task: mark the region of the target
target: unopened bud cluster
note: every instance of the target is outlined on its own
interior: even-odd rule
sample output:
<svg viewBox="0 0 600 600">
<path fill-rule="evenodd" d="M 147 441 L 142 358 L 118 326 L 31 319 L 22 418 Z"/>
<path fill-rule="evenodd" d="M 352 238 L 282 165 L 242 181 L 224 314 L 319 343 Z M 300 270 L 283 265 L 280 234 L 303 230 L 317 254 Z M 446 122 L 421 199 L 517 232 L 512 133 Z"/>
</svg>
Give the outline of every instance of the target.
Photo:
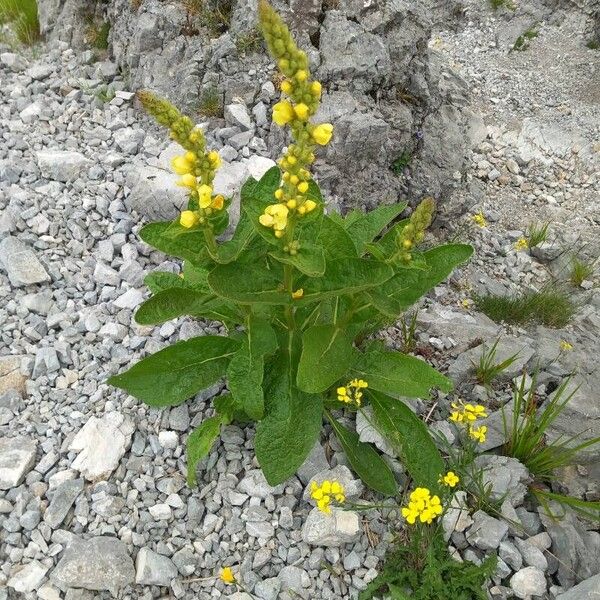
<svg viewBox="0 0 600 600">
<path fill-rule="evenodd" d="M 432 219 L 435 206 L 434 200 L 430 197 L 427 197 L 416 207 L 409 220 L 409 222 L 400 232 L 397 239 L 398 251 L 397 256 L 404 262 L 409 262 L 412 257 L 411 250 L 424 239 L 426 229 L 430 226 Z"/>
<path fill-rule="evenodd" d="M 314 151 L 317 145 L 326 145 L 331 139 L 333 132 L 333 125 L 326 123 L 316 125 L 308 121 L 315 113 L 320 105 L 321 89 L 320 81 L 311 80 L 306 53 L 297 47 L 288 28 L 266 0 L 260 0 L 259 5 L 259 15 L 261 28 L 270 53 L 276 60 L 279 69 L 286 78 L 281 84 L 281 91 L 287 97 L 276 104 L 273 109 L 273 121 L 280 126 L 289 126 L 295 143 L 289 145 L 286 152 L 279 162 L 282 172 L 282 181 L 274 196 L 278 203 L 268 206 L 259 221 L 263 226 L 273 228 L 275 237 L 282 238 L 286 229 L 295 216 L 301 217 L 311 212 L 317 207 L 317 203 L 307 196 L 310 186 L 311 176 L 308 169 L 315 159 Z"/>
<path fill-rule="evenodd" d="M 186 150 L 185 154 L 174 157 L 171 163 L 173 171 L 181 177 L 177 184 L 190 190 L 190 200 L 194 210 L 182 211 L 179 222 L 183 227 L 190 228 L 200 224 L 206 224 L 208 218 L 213 212 L 222 210 L 226 199 L 221 195 L 214 195 L 212 185 L 216 171 L 221 163 L 220 155 L 215 151 L 206 151 L 206 139 L 201 129 L 197 128 L 189 117 L 183 114 L 167 100 L 161 99 L 146 91 L 138 92 L 138 96 L 146 111 L 155 118 L 158 123 L 168 128 L 172 139 Z"/>
</svg>

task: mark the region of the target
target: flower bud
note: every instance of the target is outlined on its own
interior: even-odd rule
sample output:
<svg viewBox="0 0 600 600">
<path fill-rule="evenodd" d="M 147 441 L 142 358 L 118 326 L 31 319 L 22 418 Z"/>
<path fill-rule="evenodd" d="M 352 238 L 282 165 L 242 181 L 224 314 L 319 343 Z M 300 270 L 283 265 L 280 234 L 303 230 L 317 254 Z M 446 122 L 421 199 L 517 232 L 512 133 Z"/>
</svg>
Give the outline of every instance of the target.
<svg viewBox="0 0 600 600">
<path fill-rule="evenodd" d="M 296 78 L 299 82 L 303 82 L 307 80 L 308 76 L 308 74 L 306 70 L 302 69 L 298 70 L 295 76 Z"/>
<path fill-rule="evenodd" d="M 198 220 L 198 216 L 193 211 L 187 210 L 181 213 L 179 221 L 182 226 L 186 228 L 190 228 L 197 224 Z"/>
<path fill-rule="evenodd" d="M 298 191 L 301 193 L 306 193 L 308 190 L 309 186 L 308 182 L 302 182 L 298 184 Z"/>
<path fill-rule="evenodd" d="M 223 208 L 224 204 L 224 198 L 223 196 L 219 194 L 212 200 L 212 202 L 211 206 L 216 210 L 220 210 Z"/>
<path fill-rule="evenodd" d="M 306 200 L 303 206 L 305 207 L 307 213 L 310 212 L 315 209 L 317 205 L 315 201 L 309 199 L 307 200 Z"/>
<path fill-rule="evenodd" d="M 313 95 L 317 97 L 320 97 L 322 90 L 322 86 L 320 82 L 318 81 L 313 81 L 310 88 Z"/>
<path fill-rule="evenodd" d="M 212 151 L 208 153 L 208 158 L 213 169 L 217 168 L 221 165 L 222 161 L 221 157 L 217 151 Z"/>
<path fill-rule="evenodd" d="M 309 114 L 309 110 L 307 105 L 303 103 L 298 104 L 294 106 L 294 111 L 297 117 L 302 120 L 304 121 L 308 118 Z"/>
<path fill-rule="evenodd" d="M 292 90 L 292 86 L 290 82 L 287 80 L 285 80 L 281 83 L 280 88 L 282 92 L 289 95 Z"/>
</svg>

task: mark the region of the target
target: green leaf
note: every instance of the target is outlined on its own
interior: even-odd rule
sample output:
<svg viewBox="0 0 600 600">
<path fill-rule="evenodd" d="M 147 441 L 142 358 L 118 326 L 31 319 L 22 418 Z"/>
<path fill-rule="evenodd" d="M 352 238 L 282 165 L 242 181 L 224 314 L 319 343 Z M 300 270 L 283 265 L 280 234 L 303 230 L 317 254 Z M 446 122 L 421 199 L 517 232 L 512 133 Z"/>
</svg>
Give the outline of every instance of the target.
<svg viewBox="0 0 600 600">
<path fill-rule="evenodd" d="M 397 352 L 391 352 L 371 349 L 360 355 L 353 368 L 353 373 L 358 377 L 368 381 L 369 388 L 394 395 L 409 397 L 429 397 L 431 387 L 437 387 L 446 392 L 450 391 L 453 386 L 451 381 L 424 361 L 418 358 Z"/>
<path fill-rule="evenodd" d="M 410 219 L 406 218 L 396 223 L 378 240 L 374 242 L 365 244 L 365 247 L 368 251 L 373 253 L 374 256 L 387 258 L 397 251 L 397 239 L 399 234 L 410 221 Z"/>
<path fill-rule="evenodd" d="M 296 287 L 304 289 L 304 296 L 296 302 L 303 304 L 343 294 L 349 294 L 359 292 L 382 284 L 393 275 L 393 270 L 390 266 L 377 261 L 357 258 L 343 258 L 327 263 L 324 275 L 320 278 L 300 279 Z"/>
<path fill-rule="evenodd" d="M 332 216 L 324 216 L 321 224 L 321 228 L 319 233 L 318 242 L 324 247 L 326 260 L 331 261 L 340 258 L 348 257 L 357 258 L 358 256 L 354 243 L 342 224 L 338 223 Z"/>
<path fill-rule="evenodd" d="M 306 394 L 293 385 L 293 376 L 286 354 L 282 354 L 267 373 L 265 385 L 266 417 L 257 424 L 255 443 L 256 456 L 268 483 L 273 486 L 278 485 L 293 475 L 302 464 L 317 441 L 321 429 L 323 407 L 322 398 L 318 395 Z"/>
<path fill-rule="evenodd" d="M 259 264 L 245 264 L 240 266 L 236 263 L 230 263 L 225 265 L 219 265 L 209 274 L 208 282 L 214 293 L 220 296 L 240 303 L 251 304 L 255 303 L 260 304 L 283 305 L 292 303 L 292 297 L 282 289 L 282 275 Z"/>
<path fill-rule="evenodd" d="M 331 325 L 319 325 L 311 327 L 304 332 L 302 338 L 302 352 L 298 366 L 297 381 L 298 387 L 302 390 L 309 393 L 316 393 L 324 391 L 346 374 L 352 365 L 354 357 L 354 349 L 343 330 Z"/>
<path fill-rule="evenodd" d="M 211 252 L 207 250 L 215 262 L 225 264 L 236 260 L 241 253 L 246 249 L 255 236 L 255 229 L 246 213 L 242 212 L 236 229 L 231 239 L 225 242 L 218 243 L 216 252 Z"/>
<path fill-rule="evenodd" d="M 470 245 L 460 244 L 449 244 L 436 247 L 421 254 L 430 268 L 426 270 L 410 270 L 402 269 L 379 288 L 368 292 L 369 299 L 380 311 L 389 316 L 396 317 L 417 301 L 431 289 L 447 278 L 456 266 L 467 261 L 474 251 Z"/>
<path fill-rule="evenodd" d="M 186 260 L 183 267 L 183 281 L 187 282 L 187 287 L 190 287 L 198 291 L 210 293 L 210 289 L 207 280 L 209 271 L 205 268 Z"/>
<path fill-rule="evenodd" d="M 268 254 L 281 263 L 288 264 L 293 266 L 306 275 L 310 277 L 319 277 L 323 275 L 325 271 L 325 258 L 323 248 L 317 245 L 303 244 L 296 254 L 292 255 L 279 248 Z"/>
<path fill-rule="evenodd" d="M 374 490 L 388 496 L 393 496 L 397 493 L 398 489 L 393 473 L 387 464 L 371 445 L 360 441 L 358 435 L 330 417 L 329 420 L 336 435 L 353 469 L 365 484 Z"/>
<path fill-rule="evenodd" d="M 275 245 L 279 245 L 279 241 L 274 235 L 273 230 L 260 224 L 259 217 L 263 214 L 265 207 L 278 201 L 274 198 L 274 193 L 279 186 L 281 179 L 281 170 L 277 167 L 273 167 L 264 174 L 262 178 L 258 181 L 251 177 L 243 185 L 240 192 L 242 210 L 246 213 L 255 231 L 270 244 Z"/>
<path fill-rule="evenodd" d="M 277 350 L 278 344 L 275 332 L 267 320 L 251 315 L 248 320 L 246 333 L 247 339 L 232 358 L 227 369 L 227 377 L 230 391 L 242 410 L 252 419 L 259 420 L 263 417 L 264 409 L 264 400 L 262 386 L 264 371 L 264 357 L 272 354 Z"/>
<path fill-rule="evenodd" d="M 188 231 L 186 234 L 173 237 L 169 234 L 173 224 L 172 222 L 154 222 L 146 225 L 139 232 L 141 239 L 150 245 L 166 254 L 175 256 L 182 259 L 191 261 L 196 264 L 203 264 L 206 260 L 207 255 L 205 247 L 205 241 L 203 232 L 198 230 L 192 231 Z"/>
<path fill-rule="evenodd" d="M 191 288 L 191 285 L 177 274 L 169 272 L 156 271 L 149 274 L 144 278 L 144 282 L 151 292 L 155 294 L 164 290 L 174 288 Z"/>
<path fill-rule="evenodd" d="M 421 419 L 402 402 L 379 392 L 367 390 L 370 403 L 373 408 L 374 424 L 380 432 L 398 452 L 406 468 L 418 487 L 424 486 L 435 491 L 439 486 L 438 479 L 445 471 L 445 464 L 426 426 Z"/>
<path fill-rule="evenodd" d="M 142 325 L 149 325 L 158 324 L 185 315 L 189 315 L 199 318 L 199 317 L 228 322 L 237 322 L 239 317 L 236 307 L 221 299 L 192 289 L 180 288 L 170 288 L 157 293 L 140 306 L 135 315 L 136 322 Z"/>
<path fill-rule="evenodd" d="M 346 230 L 353 241 L 358 252 L 361 254 L 365 251 L 364 245 L 374 239 L 386 226 L 406 208 L 407 203 L 396 203 L 396 204 L 380 206 L 373 210 L 366 213 L 362 213 L 357 211 L 353 211 L 346 216 L 345 221 Z"/>
<path fill-rule="evenodd" d="M 124 390 L 154 407 L 178 405 L 201 390 L 206 388 L 218 381 L 224 374 L 230 359 L 239 347 L 239 341 L 224 336 L 202 336 L 179 342 L 141 360 L 127 371 L 109 378 L 108 383 Z"/>
<path fill-rule="evenodd" d="M 242 410 L 239 404 L 230 393 L 225 393 L 213 399 L 213 405 L 217 413 L 222 416 L 223 424 L 228 424 L 234 421 L 242 423 L 249 423 L 252 421 Z"/>
<path fill-rule="evenodd" d="M 219 436 L 223 420 L 221 415 L 216 415 L 203 421 L 187 438 L 187 480 L 190 487 L 195 486 L 197 482 L 196 477 L 196 467 L 199 461 L 207 456 L 214 443 Z"/>
</svg>

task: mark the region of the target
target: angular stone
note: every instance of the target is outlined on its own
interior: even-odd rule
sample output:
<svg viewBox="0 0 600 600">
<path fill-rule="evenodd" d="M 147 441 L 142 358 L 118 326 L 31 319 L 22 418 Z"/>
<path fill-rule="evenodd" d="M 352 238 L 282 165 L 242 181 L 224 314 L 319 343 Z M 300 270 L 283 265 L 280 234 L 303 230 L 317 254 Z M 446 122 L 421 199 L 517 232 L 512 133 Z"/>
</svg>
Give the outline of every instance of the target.
<svg viewBox="0 0 600 600">
<path fill-rule="evenodd" d="M 27 63 L 26 59 L 22 55 L 10 52 L 5 52 L 0 54 L 0 62 L 14 72 L 19 72 L 25 70 L 27 67 Z"/>
<path fill-rule="evenodd" d="M 8 581 L 7 586 L 14 589 L 16 592 L 25 593 L 31 592 L 38 588 L 43 580 L 49 568 L 38 561 L 34 560 L 24 566 L 10 577 Z"/>
<path fill-rule="evenodd" d="M 238 103 L 234 103 L 225 106 L 224 111 L 224 117 L 227 124 L 233 126 L 238 126 L 243 130 L 248 130 L 252 129 L 252 121 L 247 108 L 244 104 Z"/>
<path fill-rule="evenodd" d="M 42 347 L 37 350 L 32 374 L 32 378 L 35 379 L 41 376 L 58 371 L 60 368 L 60 364 L 56 350 L 51 347 Z"/>
<path fill-rule="evenodd" d="M 44 515 L 44 520 L 51 528 L 56 529 L 61 525 L 77 497 L 83 489 L 84 483 L 84 479 L 78 479 L 74 480 L 66 481 L 57 487 L 53 493 L 51 501 Z"/>
<path fill-rule="evenodd" d="M 534 567 L 526 567 L 517 572 L 510 580 L 510 586 L 517 598 L 522 599 L 529 599 L 533 596 L 542 596 L 546 593 L 547 585 L 543 571 Z"/>
<path fill-rule="evenodd" d="M 33 250 L 16 238 L 9 236 L 0 241 L 0 262 L 6 271 L 11 284 L 16 287 L 20 287 L 50 281 L 50 277 L 41 263 L 36 256 Z"/>
<path fill-rule="evenodd" d="M 137 555 L 135 564 L 136 568 L 135 582 L 138 584 L 149 585 L 169 586 L 172 579 L 178 577 L 178 571 L 174 564 L 168 557 L 158 554 L 147 548 L 141 548 Z"/>
<path fill-rule="evenodd" d="M 445 541 L 449 540 L 453 532 L 462 532 L 474 523 L 469 513 L 466 500 L 466 492 L 461 490 L 456 492 L 452 498 L 449 505 L 442 518 L 442 524 L 445 535 Z"/>
<path fill-rule="evenodd" d="M 116 411 L 105 414 L 102 418 L 91 417 L 77 434 L 70 444 L 69 449 L 80 452 L 73 462 L 72 467 L 80 472 L 88 480 L 95 481 L 107 478 L 118 465 L 121 458 L 130 444 L 134 428 L 132 421 L 127 417 Z"/>
<path fill-rule="evenodd" d="M 307 484 L 310 480 L 310 479 L 323 470 L 329 469 L 329 465 L 322 445 L 320 441 L 317 441 L 315 445 L 297 472 L 297 475 L 303 484 Z"/>
<path fill-rule="evenodd" d="M 486 488 L 489 486 L 491 500 L 500 500 L 504 499 L 509 500 L 512 505 L 516 507 L 522 503 L 527 493 L 527 485 L 532 480 L 526 467 L 516 459 L 510 457 L 493 455 L 483 455 L 478 457 L 475 462 L 476 466 L 482 470 L 483 484 Z"/>
<path fill-rule="evenodd" d="M 237 486 L 237 489 L 252 497 L 265 498 L 271 495 L 275 495 L 282 494 L 284 490 L 284 486 L 283 484 L 273 487 L 268 484 L 261 470 L 256 469 L 245 472 L 247 473 Z"/>
<path fill-rule="evenodd" d="M 50 577 L 54 584 L 64 591 L 68 588 L 82 588 L 87 590 L 100 591 L 107 590 L 116 596 L 120 589 L 134 582 L 135 574 L 133 562 L 127 551 L 126 545 L 116 538 L 105 536 L 95 537 L 86 541 L 74 535 L 72 539 Z"/>
<path fill-rule="evenodd" d="M 335 547 L 356 541 L 360 535 L 360 522 L 357 513 L 351 511 L 332 508 L 331 513 L 327 515 L 316 508 L 313 508 L 309 514 L 302 530 L 302 540 L 310 545 Z"/>
<path fill-rule="evenodd" d="M 600 585 L 600 573 L 587 579 L 567 591 L 556 596 L 556 600 L 597 600 L 599 595 Z"/>
<path fill-rule="evenodd" d="M 541 550 L 526 540 L 515 538 L 514 542 L 522 556 L 524 563 L 528 566 L 533 566 L 545 572 L 548 568 L 548 561 Z"/>
<path fill-rule="evenodd" d="M 73 151 L 49 150 L 46 150 L 37 152 L 37 160 L 42 176 L 48 179 L 61 182 L 68 182 L 77 179 L 91 165 L 91 161 L 79 152 Z"/>
<path fill-rule="evenodd" d="M 0 439 L 0 490 L 10 489 L 19 486 L 29 471 L 33 468 L 35 461 L 37 445 L 37 441 L 21 437 L 13 438 L 5 438 Z"/>
<path fill-rule="evenodd" d="M 483 550 L 495 550 L 508 532 L 508 524 L 502 520 L 496 519 L 479 510 L 473 514 L 473 524 L 466 534 L 466 538 L 469 543 Z"/>
<path fill-rule="evenodd" d="M 124 128 L 117 130 L 114 134 L 115 145 L 123 152 L 126 154 L 133 155 L 138 153 L 145 138 L 145 133 L 142 129 Z"/>
<path fill-rule="evenodd" d="M 307 501 L 311 501 L 310 498 L 311 491 L 310 490 L 313 480 L 318 484 L 325 480 L 337 480 L 344 488 L 344 492 L 347 499 L 360 497 L 364 489 L 364 486 L 361 480 L 355 478 L 349 468 L 344 465 L 339 465 L 333 468 L 321 471 L 311 478 L 306 487 L 302 498 Z"/>
<path fill-rule="evenodd" d="M 372 424 L 373 420 L 373 410 L 371 406 L 367 406 L 356 413 L 356 431 L 361 442 L 370 443 L 374 444 L 379 450 L 390 456 L 394 457 L 397 455 L 390 444 Z"/>
<path fill-rule="evenodd" d="M 6 397 L 6 402 L 9 408 L 13 408 L 14 401 L 9 399 L 16 393 L 19 397 L 23 397 L 26 392 L 26 384 L 27 378 L 20 371 L 20 365 L 22 357 L 18 355 L 9 355 L 0 357 L 0 397 L 10 392 L 11 396 Z"/>
</svg>

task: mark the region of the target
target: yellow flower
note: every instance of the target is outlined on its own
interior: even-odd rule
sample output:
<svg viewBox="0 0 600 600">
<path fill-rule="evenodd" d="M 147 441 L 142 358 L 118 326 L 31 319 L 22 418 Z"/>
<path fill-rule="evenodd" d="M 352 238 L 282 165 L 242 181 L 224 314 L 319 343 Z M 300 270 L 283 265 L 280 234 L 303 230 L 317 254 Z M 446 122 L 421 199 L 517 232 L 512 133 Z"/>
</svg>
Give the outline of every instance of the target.
<svg viewBox="0 0 600 600">
<path fill-rule="evenodd" d="M 278 188 L 274 193 L 275 198 L 279 200 L 281 200 L 283 197 L 284 192 L 283 191 L 281 188 Z"/>
<path fill-rule="evenodd" d="M 465 308 L 469 308 L 471 304 L 471 300 L 470 300 L 466 298 L 461 301 L 461 305 Z"/>
<path fill-rule="evenodd" d="M 303 288 L 299 288 L 298 290 L 294 291 L 293 291 L 291 295 L 293 299 L 299 299 L 303 297 L 304 291 L 303 293 Z"/>
<path fill-rule="evenodd" d="M 191 154 L 194 157 L 193 153 L 188 153 L 183 156 L 178 156 L 174 157 L 171 161 L 171 165 L 174 172 L 179 175 L 185 175 L 191 173 L 193 166 L 192 162 L 187 155 Z"/>
<path fill-rule="evenodd" d="M 223 208 L 224 204 L 224 198 L 223 196 L 219 194 L 219 195 L 215 196 L 213 200 L 212 201 L 211 207 L 215 209 L 216 210 L 220 210 Z"/>
<path fill-rule="evenodd" d="M 309 186 L 308 182 L 304 181 L 298 184 L 297 188 L 300 193 L 306 193 L 308 190 Z"/>
<path fill-rule="evenodd" d="M 321 94 L 322 90 L 322 86 L 320 82 L 318 81 L 313 81 L 311 84 L 311 93 L 316 96 L 319 97 Z"/>
<path fill-rule="evenodd" d="M 214 170 L 215 169 L 217 168 L 221 165 L 222 161 L 221 157 L 217 151 L 210 151 L 207 156 Z"/>
<path fill-rule="evenodd" d="M 296 74 L 296 79 L 300 82 L 304 82 L 308 78 L 308 74 L 307 71 L 303 70 L 299 70 Z"/>
<path fill-rule="evenodd" d="M 485 426 L 481 426 L 477 428 L 473 427 L 469 427 L 469 433 L 470 437 L 480 443 L 484 443 L 486 439 L 487 427 Z"/>
<path fill-rule="evenodd" d="M 177 185 L 182 187 L 195 188 L 197 184 L 197 181 L 195 176 L 189 173 L 182 175 L 182 177 L 177 181 Z"/>
<path fill-rule="evenodd" d="M 221 570 L 220 577 L 220 579 L 227 584 L 232 584 L 236 582 L 235 577 L 231 568 L 230 567 L 226 567 Z"/>
<path fill-rule="evenodd" d="M 198 216 L 193 211 L 187 210 L 182 212 L 180 216 L 180 221 L 179 219 L 181 225 L 186 228 L 190 228 L 197 224 L 198 220 Z"/>
<path fill-rule="evenodd" d="M 526 238 L 521 237 L 515 244 L 515 250 L 518 251 L 524 250 L 528 248 L 529 244 Z"/>
<path fill-rule="evenodd" d="M 440 500 L 437 495 L 431 496 L 428 488 L 417 488 L 410 494 L 408 506 L 402 508 L 402 515 L 410 525 L 415 524 L 417 517 L 420 522 L 429 524 L 443 512 Z"/>
<path fill-rule="evenodd" d="M 294 111 L 296 115 L 299 119 L 303 121 L 307 119 L 309 115 L 309 109 L 307 105 L 303 103 L 298 104 L 294 106 Z"/>
<path fill-rule="evenodd" d="M 345 494 L 344 487 L 337 481 L 325 480 L 319 485 L 314 480 L 311 484 L 311 498 L 316 501 L 317 508 L 321 511 L 327 514 L 331 513 L 330 505 L 333 499 L 338 504 L 345 502 Z"/>
<path fill-rule="evenodd" d="M 284 93 L 289 95 L 292 90 L 292 86 L 290 82 L 287 80 L 285 80 L 281 82 L 280 87 L 281 91 Z"/>
<path fill-rule="evenodd" d="M 460 399 L 458 403 L 453 402 L 450 406 L 454 409 L 451 413 L 449 419 L 454 422 L 459 423 L 475 421 L 480 418 L 484 418 L 488 416 L 485 407 L 481 405 L 473 405 L 469 403 L 465 404 Z"/>
<path fill-rule="evenodd" d="M 482 228 L 488 227 L 487 226 L 487 221 L 485 217 L 481 211 L 480 212 L 475 214 L 471 216 L 471 220 L 477 225 Z"/>
<path fill-rule="evenodd" d="M 338 387 L 336 391 L 337 395 L 339 401 L 349 404 L 355 404 L 359 407 L 361 405 L 363 394 L 361 390 L 368 387 L 368 383 L 361 379 L 353 379 L 345 386 Z"/>
<path fill-rule="evenodd" d="M 310 212 L 316 208 L 317 204 L 315 201 L 309 199 L 305 201 L 303 205 L 307 213 Z"/>
<path fill-rule="evenodd" d="M 450 487 L 454 488 L 459 481 L 459 477 L 453 472 L 449 471 L 442 477 L 441 475 L 438 482 Z"/>
<path fill-rule="evenodd" d="M 320 145 L 327 145 L 331 139 L 333 132 L 333 125 L 328 123 L 324 123 L 316 126 L 312 131 L 312 136 L 315 142 Z"/>
<path fill-rule="evenodd" d="M 197 189 L 198 197 L 198 201 L 200 208 L 205 209 L 211 206 L 212 202 L 212 188 L 205 184 L 201 184 Z"/>
<path fill-rule="evenodd" d="M 287 224 L 287 218 L 289 210 L 285 204 L 274 204 L 266 207 L 264 213 L 259 218 L 259 222 L 264 226 L 273 228 L 276 234 L 283 231 Z"/>
<path fill-rule="evenodd" d="M 565 352 L 572 351 L 573 349 L 573 345 L 567 341 L 565 340 L 561 340 L 559 346 L 561 351 L 567 351 Z"/>
<path fill-rule="evenodd" d="M 286 125 L 294 119 L 295 115 L 294 109 L 290 103 L 286 101 L 280 101 L 274 105 L 273 110 L 273 121 L 277 124 L 281 126 Z"/>
</svg>

